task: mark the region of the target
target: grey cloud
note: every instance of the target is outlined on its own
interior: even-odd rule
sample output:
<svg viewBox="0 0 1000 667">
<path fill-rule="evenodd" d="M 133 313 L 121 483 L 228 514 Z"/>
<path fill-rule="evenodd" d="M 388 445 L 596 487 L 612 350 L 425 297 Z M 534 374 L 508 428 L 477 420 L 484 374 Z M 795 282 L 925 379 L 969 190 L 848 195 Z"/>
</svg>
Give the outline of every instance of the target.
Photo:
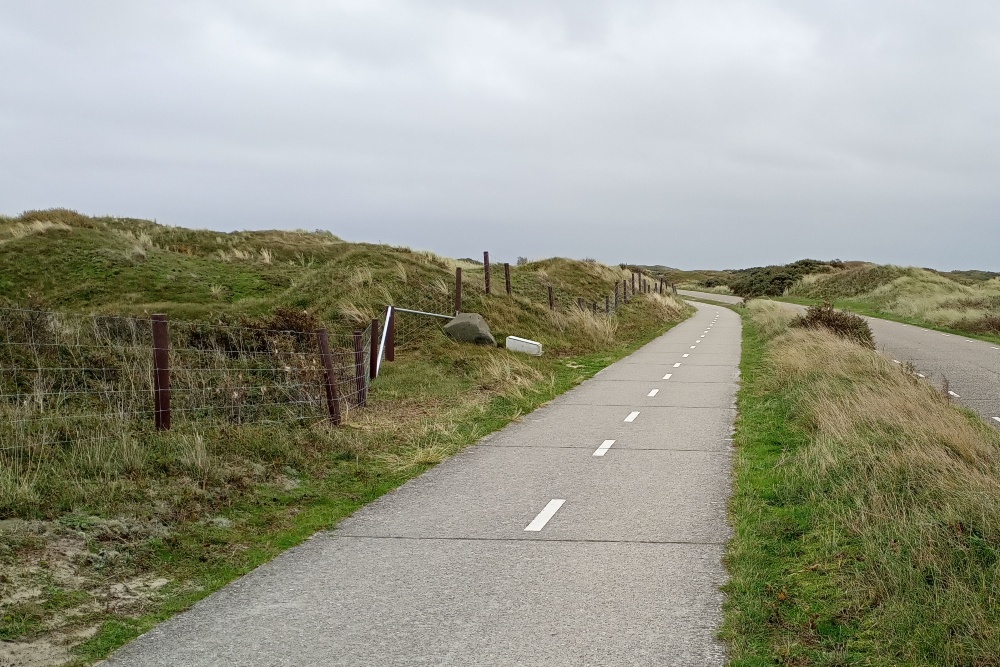
<svg viewBox="0 0 1000 667">
<path fill-rule="evenodd" d="M 489 249 L 498 257 L 559 254 L 690 267 L 740 266 L 808 257 L 858 258 L 935 266 L 997 268 L 1000 153 L 1000 6 L 987 2 L 659 2 L 317 1 L 281 2 L 0 2 L 0 57 L 5 64 L 0 92 L 0 212 L 61 205 L 89 212 L 154 217 L 165 223 L 218 228 L 323 227 L 351 239 L 402 243 L 462 256 Z"/>
</svg>

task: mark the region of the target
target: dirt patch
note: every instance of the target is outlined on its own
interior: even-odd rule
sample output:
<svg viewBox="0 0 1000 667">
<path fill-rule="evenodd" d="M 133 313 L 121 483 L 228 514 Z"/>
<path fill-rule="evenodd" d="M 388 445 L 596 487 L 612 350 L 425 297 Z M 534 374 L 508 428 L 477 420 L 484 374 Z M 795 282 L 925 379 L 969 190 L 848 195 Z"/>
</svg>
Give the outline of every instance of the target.
<svg viewBox="0 0 1000 667">
<path fill-rule="evenodd" d="M 66 647 L 44 639 L 30 642 L 0 642 L 0 667 L 54 667 L 65 664 L 74 658 Z"/>
</svg>

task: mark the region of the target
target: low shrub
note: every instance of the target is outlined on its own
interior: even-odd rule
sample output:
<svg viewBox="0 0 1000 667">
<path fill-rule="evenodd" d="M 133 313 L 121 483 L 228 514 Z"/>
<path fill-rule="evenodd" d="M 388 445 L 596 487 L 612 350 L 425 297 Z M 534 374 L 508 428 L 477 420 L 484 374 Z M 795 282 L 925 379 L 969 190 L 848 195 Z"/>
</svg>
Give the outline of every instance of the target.
<svg viewBox="0 0 1000 667">
<path fill-rule="evenodd" d="M 835 310 L 831 303 L 824 304 L 810 307 L 804 316 L 792 322 L 793 326 L 816 330 L 823 329 L 868 348 L 874 349 L 874 337 L 870 327 L 864 319 L 852 313 Z"/>
</svg>

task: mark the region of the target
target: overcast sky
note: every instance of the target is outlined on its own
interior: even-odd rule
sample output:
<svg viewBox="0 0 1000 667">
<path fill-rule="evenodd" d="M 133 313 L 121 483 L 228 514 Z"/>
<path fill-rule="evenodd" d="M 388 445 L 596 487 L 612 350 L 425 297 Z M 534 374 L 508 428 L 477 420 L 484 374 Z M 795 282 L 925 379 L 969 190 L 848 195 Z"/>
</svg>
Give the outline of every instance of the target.
<svg viewBox="0 0 1000 667">
<path fill-rule="evenodd" d="M 0 1 L 0 213 L 62 206 L 88 213 L 154 218 L 163 223 L 226 230 L 249 228 L 325 228 L 349 240 L 403 244 L 456 256 L 569 256 L 697 268 L 742 267 L 812 257 L 1000 270 L 1000 3 L 995 0 L 681 1 L 612 0 L 363 0 L 199 1 Z"/>
</svg>

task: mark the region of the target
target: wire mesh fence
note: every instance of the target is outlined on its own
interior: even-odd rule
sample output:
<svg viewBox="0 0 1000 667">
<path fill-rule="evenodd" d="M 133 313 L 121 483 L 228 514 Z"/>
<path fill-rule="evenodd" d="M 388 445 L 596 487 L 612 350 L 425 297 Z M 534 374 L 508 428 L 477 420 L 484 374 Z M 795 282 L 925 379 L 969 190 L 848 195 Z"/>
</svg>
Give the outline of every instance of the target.
<svg viewBox="0 0 1000 667">
<path fill-rule="evenodd" d="M 154 430 L 158 423 L 157 369 L 154 360 L 154 320 L 150 318 L 108 317 L 9 308 L 0 310 L 0 450 L 52 446 Z M 343 415 L 364 405 L 369 385 L 372 326 L 360 333 L 329 339 L 329 371 L 320 354 L 318 332 L 282 330 L 176 321 L 168 323 L 169 414 L 174 425 L 210 420 L 216 423 L 315 422 L 330 418 L 330 404 L 326 394 L 328 373 L 337 394 L 337 406 Z"/>
</svg>

